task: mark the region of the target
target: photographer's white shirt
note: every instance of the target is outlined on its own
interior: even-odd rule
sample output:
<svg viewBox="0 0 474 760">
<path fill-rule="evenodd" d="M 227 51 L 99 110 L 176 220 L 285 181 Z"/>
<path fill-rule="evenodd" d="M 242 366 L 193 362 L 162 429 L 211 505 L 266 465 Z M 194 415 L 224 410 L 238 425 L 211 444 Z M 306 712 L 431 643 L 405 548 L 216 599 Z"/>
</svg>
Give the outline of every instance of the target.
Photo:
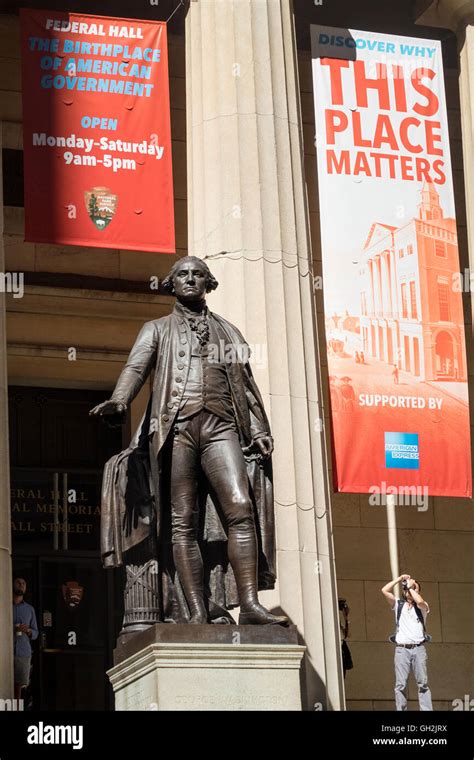
<svg viewBox="0 0 474 760">
<path fill-rule="evenodd" d="M 409 606 L 405 601 L 402 609 L 399 621 L 398 629 L 395 640 L 396 644 L 418 644 L 424 641 L 424 634 L 423 627 L 418 618 L 414 605 Z M 397 599 L 394 606 L 395 620 L 397 619 L 398 599 Z M 425 622 L 429 609 L 426 611 L 420 608 Z"/>
</svg>

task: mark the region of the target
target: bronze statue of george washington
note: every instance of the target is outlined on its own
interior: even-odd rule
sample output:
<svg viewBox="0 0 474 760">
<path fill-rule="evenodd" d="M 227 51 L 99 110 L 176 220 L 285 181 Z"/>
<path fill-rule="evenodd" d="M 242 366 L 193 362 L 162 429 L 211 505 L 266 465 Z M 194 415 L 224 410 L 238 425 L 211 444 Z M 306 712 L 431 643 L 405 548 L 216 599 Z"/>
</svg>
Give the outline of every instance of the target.
<svg viewBox="0 0 474 760">
<path fill-rule="evenodd" d="M 228 321 L 208 310 L 204 296 L 219 286 L 206 264 L 196 257 L 184 257 L 175 264 L 161 285 L 178 299 L 171 314 L 143 325 L 110 399 L 91 410 L 90 414 L 103 416 L 111 425 L 123 422 L 127 409 L 153 370 L 153 388 L 145 414 L 128 449 L 111 458 L 105 466 L 102 491 L 102 559 L 105 567 L 126 566 L 124 633 L 138 631 L 157 622 L 195 623 L 234 623 L 228 610 L 240 604 L 239 624 L 287 624 L 287 617 L 270 614 L 258 601 L 258 590 L 273 588 L 275 580 L 275 538 L 271 468 L 272 438 L 263 403 L 248 362 L 249 348 L 239 331 Z"/>
</svg>

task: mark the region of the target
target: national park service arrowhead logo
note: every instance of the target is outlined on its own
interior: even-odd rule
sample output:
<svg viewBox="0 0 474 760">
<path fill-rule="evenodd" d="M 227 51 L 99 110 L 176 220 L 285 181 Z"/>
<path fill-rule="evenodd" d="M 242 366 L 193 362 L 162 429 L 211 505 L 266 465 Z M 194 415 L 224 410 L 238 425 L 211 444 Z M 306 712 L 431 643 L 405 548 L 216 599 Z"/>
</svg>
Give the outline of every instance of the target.
<svg viewBox="0 0 474 760">
<path fill-rule="evenodd" d="M 66 605 L 70 610 L 79 606 L 83 598 L 84 592 L 84 588 L 76 581 L 69 581 L 62 584 L 61 588 L 63 599 Z"/>
<path fill-rule="evenodd" d="M 112 193 L 110 189 L 105 187 L 95 187 L 90 190 L 84 192 L 86 209 L 91 220 L 98 230 L 104 230 L 111 222 L 115 214 L 118 201 L 118 196 Z"/>
</svg>

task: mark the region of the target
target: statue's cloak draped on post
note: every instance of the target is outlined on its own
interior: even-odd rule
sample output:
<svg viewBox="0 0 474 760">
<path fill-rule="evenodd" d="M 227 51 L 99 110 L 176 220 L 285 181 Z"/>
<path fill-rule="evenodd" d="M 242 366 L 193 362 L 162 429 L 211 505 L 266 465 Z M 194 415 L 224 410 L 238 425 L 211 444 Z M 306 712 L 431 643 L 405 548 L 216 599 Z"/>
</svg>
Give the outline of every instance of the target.
<svg viewBox="0 0 474 760">
<path fill-rule="evenodd" d="M 182 307 L 177 303 L 171 315 L 145 324 L 133 348 L 113 394 L 113 399 L 129 404 L 140 389 L 150 372 L 155 369 L 153 388 L 146 412 L 128 449 L 112 457 L 105 466 L 102 490 L 102 521 L 101 544 L 102 561 L 105 567 L 118 567 L 124 563 L 124 554 L 155 536 L 160 586 L 160 618 L 164 621 L 184 622 L 188 616 L 186 602 L 174 567 L 171 540 L 168 451 L 167 440 L 172 434 L 191 359 L 191 334 Z M 225 352 L 227 373 L 239 435 L 246 462 L 258 541 L 258 590 L 274 588 L 275 579 L 275 535 L 271 462 L 263 461 L 252 445 L 253 439 L 270 431 L 262 400 L 248 363 L 248 347 L 239 331 L 227 321 L 215 314 L 209 313 Z M 218 504 L 210 492 L 203 476 L 199 489 L 200 511 L 199 543 L 202 553 L 210 617 L 225 620 L 226 610 L 239 604 L 235 580 L 227 555 L 227 540 L 225 523 Z M 185 381 L 176 384 L 177 374 Z"/>
</svg>

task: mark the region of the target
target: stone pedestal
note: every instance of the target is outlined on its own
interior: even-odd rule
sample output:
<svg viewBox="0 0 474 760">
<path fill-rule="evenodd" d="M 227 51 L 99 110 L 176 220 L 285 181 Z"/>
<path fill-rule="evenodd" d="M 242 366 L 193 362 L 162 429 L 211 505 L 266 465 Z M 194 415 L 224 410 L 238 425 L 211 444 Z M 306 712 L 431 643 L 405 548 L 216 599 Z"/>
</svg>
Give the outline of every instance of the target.
<svg viewBox="0 0 474 760">
<path fill-rule="evenodd" d="M 299 645 L 295 626 L 285 628 L 276 626 L 186 625 L 159 624 L 140 634 L 119 639 L 114 655 L 114 667 L 107 672 L 115 692 L 115 709 L 134 711 L 227 710 L 231 711 L 252 710 L 301 710 L 300 667 L 305 647 Z"/>
</svg>

